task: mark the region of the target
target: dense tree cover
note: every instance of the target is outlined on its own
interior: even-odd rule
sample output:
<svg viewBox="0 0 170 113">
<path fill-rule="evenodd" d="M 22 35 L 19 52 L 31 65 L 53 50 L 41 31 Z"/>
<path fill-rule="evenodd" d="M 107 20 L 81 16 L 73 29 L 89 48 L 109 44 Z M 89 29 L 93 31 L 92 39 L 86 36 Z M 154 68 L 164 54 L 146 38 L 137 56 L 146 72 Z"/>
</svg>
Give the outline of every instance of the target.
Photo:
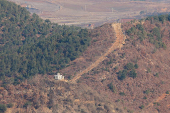
<svg viewBox="0 0 170 113">
<path fill-rule="evenodd" d="M 116 90 L 115 85 L 114 87 L 112 82 L 107 85 L 112 92 L 116 93 Z"/>
<path fill-rule="evenodd" d="M 153 24 L 153 21 L 159 21 L 163 23 L 166 21 L 170 21 L 170 14 L 158 14 L 160 15 L 150 16 L 145 19 L 148 20 L 152 21 Z"/>
<path fill-rule="evenodd" d="M 134 68 L 133 64 L 131 63 L 127 63 L 124 67 L 124 69 L 130 70 Z"/>
<path fill-rule="evenodd" d="M 16 84 L 24 78 L 27 78 L 34 75 L 38 73 L 40 74 L 44 74 L 48 72 L 52 72 L 54 70 L 63 68 L 71 61 L 78 57 L 86 48 L 89 45 L 90 39 L 88 36 L 89 35 L 87 29 L 82 29 L 78 27 L 72 26 L 60 25 L 52 23 L 48 19 L 44 21 L 35 14 L 30 14 L 26 9 L 19 6 L 11 2 L 7 2 L 6 0 L 1 0 L 0 3 L 0 61 L 0 78 L 2 79 L 6 76 L 11 77 L 15 77 L 14 84 Z"/>
<path fill-rule="evenodd" d="M 0 113 L 5 113 L 5 112 L 7 108 L 5 104 L 0 104 Z"/>
<path fill-rule="evenodd" d="M 135 65 L 132 63 L 128 63 L 123 67 L 125 68 L 121 71 L 120 71 L 117 73 L 118 77 L 119 80 L 123 80 L 127 77 L 126 76 L 132 77 L 133 79 L 137 77 L 137 74 L 135 70 L 136 69 L 138 68 L 138 64 L 135 64 Z"/>
</svg>

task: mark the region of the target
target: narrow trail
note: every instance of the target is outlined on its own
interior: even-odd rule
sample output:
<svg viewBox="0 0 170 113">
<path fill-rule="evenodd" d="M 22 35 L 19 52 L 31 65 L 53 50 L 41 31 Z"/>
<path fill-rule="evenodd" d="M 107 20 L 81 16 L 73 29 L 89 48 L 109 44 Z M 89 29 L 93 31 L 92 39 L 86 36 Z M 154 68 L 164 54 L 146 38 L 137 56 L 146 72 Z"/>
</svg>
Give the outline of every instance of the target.
<svg viewBox="0 0 170 113">
<path fill-rule="evenodd" d="M 121 48 L 125 42 L 125 36 L 122 31 L 121 27 L 121 23 L 113 23 L 112 25 L 113 31 L 115 31 L 116 36 L 116 40 L 108 50 L 107 52 L 106 50 L 106 53 L 97 59 L 94 63 L 84 70 L 76 75 L 72 80 L 69 81 L 75 83 L 77 79 L 78 80 L 81 76 L 82 75 L 84 75 L 82 74 L 87 73 L 91 70 L 99 65 L 99 63 L 100 63 L 104 60 L 105 60 L 107 55 L 109 54 L 114 50 L 118 48 Z"/>
<path fill-rule="evenodd" d="M 74 102 L 77 103 L 90 104 L 95 104 L 95 101 L 84 101 L 77 99 L 75 99 Z"/>
<path fill-rule="evenodd" d="M 152 103 L 157 102 L 158 102 L 162 100 L 168 96 L 170 94 L 162 94 L 162 95 L 152 102 L 148 104 L 148 106 L 146 108 L 152 107 L 154 104 Z M 168 106 L 167 105 L 167 107 L 168 107 Z"/>
</svg>

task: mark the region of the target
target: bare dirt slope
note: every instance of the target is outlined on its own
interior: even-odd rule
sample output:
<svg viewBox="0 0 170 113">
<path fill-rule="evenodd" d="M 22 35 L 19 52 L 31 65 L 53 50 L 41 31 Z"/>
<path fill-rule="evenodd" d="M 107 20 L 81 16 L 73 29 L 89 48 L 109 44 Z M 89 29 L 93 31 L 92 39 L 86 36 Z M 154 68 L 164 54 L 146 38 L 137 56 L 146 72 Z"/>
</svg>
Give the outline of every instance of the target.
<svg viewBox="0 0 170 113">
<path fill-rule="evenodd" d="M 121 27 L 121 23 L 114 23 L 112 24 L 113 30 L 114 31 L 116 36 L 116 40 L 112 45 L 106 52 L 107 53 L 105 53 L 100 57 L 93 63 L 91 64 L 93 65 L 91 65 L 87 68 L 79 73 L 71 80 L 70 81 L 74 83 L 74 81 L 75 83 L 77 79 L 78 80 L 81 76 L 82 75 L 85 73 L 89 72 L 91 70 L 96 67 L 104 60 L 105 60 L 108 55 L 109 54 L 113 51 L 118 48 L 121 48 L 123 46 L 125 39 L 125 37 L 122 31 Z"/>
</svg>

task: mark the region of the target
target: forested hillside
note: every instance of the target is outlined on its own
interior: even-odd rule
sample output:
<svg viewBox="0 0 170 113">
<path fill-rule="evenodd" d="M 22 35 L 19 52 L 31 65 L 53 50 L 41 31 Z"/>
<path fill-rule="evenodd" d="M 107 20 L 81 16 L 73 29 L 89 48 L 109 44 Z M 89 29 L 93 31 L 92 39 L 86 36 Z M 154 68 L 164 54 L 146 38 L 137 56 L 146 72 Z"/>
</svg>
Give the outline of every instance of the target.
<svg viewBox="0 0 170 113">
<path fill-rule="evenodd" d="M 0 79 L 4 79 L 6 77 L 15 77 L 14 84 L 19 83 L 19 79 L 27 78 L 34 75 L 38 73 L 40 74 L 44 74 L 48 72 L 52 72 L 53 70 L 57 70 L 65 67 L 68 62 L 73 60 L 79 56 L 86 48 L 89 45 L 90 39 L 88 36 L 88 32 L 86 29 L 82 29 L 78 27 L 72 26 L 60 25 L 52 23 L 48 20 L 45 21 L 38 17 L 38 15 L 34 14 L 31 15 L 26 9 L 15 4 L 11 2 L 7 2 L 6 0 L 1 0 L 0 3 Z"/>
<path fill-rule="evenodd" d="M 170 69 L 170 15 L 168 14 L 148 17 L 141 20 L 136 20 L 125 23 L 115 23 L 102 25 L 91 30 L 83 29 L 73 26 L 63 26 L 52 23 L 48 20 L 43 20 L 35 14 L 30 14 L 26 9 L 5 0 L 0 0 L 0 85 L 0 112 L 13 113 L 21 112 L 22 113 L 32 112 L 41 113 L 50 113 L 54 112 L 63 113 L 68 113 L 72 112 L 79 113 L 170 113 L 170 75 L 169 77 Z M 55 80 L 53 74 L 57 72 L 58 71 L 64 76 L 66 80 Z"/>
</svg>

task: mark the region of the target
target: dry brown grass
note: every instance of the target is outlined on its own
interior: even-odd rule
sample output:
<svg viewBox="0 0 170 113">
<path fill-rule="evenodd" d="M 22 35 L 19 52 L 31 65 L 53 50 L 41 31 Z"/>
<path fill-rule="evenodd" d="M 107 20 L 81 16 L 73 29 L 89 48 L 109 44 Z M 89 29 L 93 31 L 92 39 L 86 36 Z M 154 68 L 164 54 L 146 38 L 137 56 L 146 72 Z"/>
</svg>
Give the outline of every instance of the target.
<svg viewBox="0 0 170 113">
<path fill-rule="evenodd" d="M 121 49 L 121 48 L 125 42 L 125 37 L 122 31 L 121 27 L 121 23 L 113 23 L 112 26 L 114 28 L 112 28 L 116 35 L 116 40 L 108 50 L 91 65 L 87 68 L 76 75 L 75 76 L 74 78 L 69 81 L 75 83 L 81 76 L 82 75 L 89 72 L 90 71 L 94 68 L 98 66 L 101 62 L 107 58 L 108 54 L 109 54 L 113 51 L 118 48 Z"/>
</svg>

